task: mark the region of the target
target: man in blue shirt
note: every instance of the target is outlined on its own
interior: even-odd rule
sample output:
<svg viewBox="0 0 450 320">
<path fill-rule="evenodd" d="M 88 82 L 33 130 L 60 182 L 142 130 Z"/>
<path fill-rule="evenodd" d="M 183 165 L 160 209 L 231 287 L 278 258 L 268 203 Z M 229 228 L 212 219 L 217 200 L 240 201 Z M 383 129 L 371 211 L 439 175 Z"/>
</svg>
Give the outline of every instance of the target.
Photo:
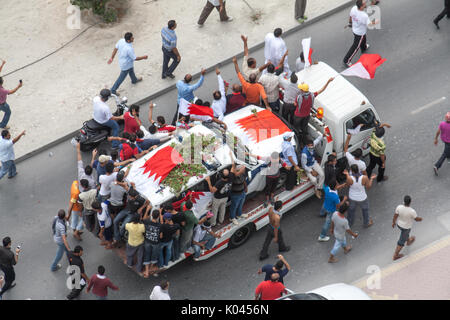
<svg viewBox="0 0 450 320">
<path fill-rule="evenodd" d="M 292 138 L 295 134 L 292 132 L 287 132 L 283 134 L 283 138 L 281 158 L 283 163 L 283 167 L 285 167 L 288 172 L 286 182 L 286 190 L 291 191 L 297 183 L 297 171 L 301 170 L 298 164 L 298 160 L 296 152 L 294 147 L 291 143 Z"/>
<path fill-rule="evenodd" d="M 162 78 L 163 80 L 167 77 L 174 79 L 173 71 L 175 70 L 179 63 L 181 59 L 181 57 L 176 46 L 177 46 L 177 37 L 175 33 L 175 29 L 177 25 L 175 20 L 170 20 L 167 27 L 164 27 L 161 32 L 162 42 L 163 59 Z M 172 58 L 173 61 L 172 63 L 169 68 L 169 63 Z"/>
<path fill-rule="evenodd" d="M 177 104 L 177 111 L 174 116 L 172 123 L 172 125 L 175 125 L 178 115 L 178 110 L 181 97 L 192 104 L 195 97 L 194 96 L 194 91 L 201 87 L 204 81 L 204 77 L 206 70 L 202 68 L 200 79 L 194 84 L 189 84 L 192 80 L 192 75 L 190 74 L 185 75 L 184 80 L 177 81 L 176 86 L 178 91 Z M 182 117 L 181 113 L 179 117 Z"/>
<path fill-rule="evenodd" d="M 329 186 L 325 185 L 323 189 L 325 194 L 324 203 L 319 216 L 326 216 L 326 219 L 323 225 L 321 233 L 317 241 L 327 241 L 330 239 L 327 235 L 330 228 L 331 220 L 333 214 L 347 199 L 346 195 L 341 202 L 340 198 L 336 189 L 336 181 L 330 181 Z"/>
<path fill-rule="evenodd" d="M 288 263 L 280 253 L 278 256 L 277 256 L 279 260 L 277 261 L 275 265 L 265 264 L 262 268 L 258 270 L 258 274 L 265 273 L 265 277 L 264 281 L 269 280 L 270 280 L 273 273 L 278 273 L 279 275 L 279 282 L 284 283 L 283 279 L 288 273 L 291 269 L 290 265 Z M 283 269 L 284 266 L 287 267 Z"/>
<path fill-rule="evenodd" d="M 118 51 L 119 60 L 119 64 L 121 72 L 118 78 L 111 89 L 111 93 L 119 95 L 116 91 L 125 79 L 129 73 L 131 80 L 133 84 L 142 81 L 142 77 L 137 78 L 134 72 L 134 61 L 144 60 L 148 59 L 148 55 L 136 57 L 132 43 L 134 40 L 133 33 L 127 32 L 124 37 L 124 38 L 119 40 L 116 45 L 111 57 L 108 61 L 108 64 L 111 64 Z"/>
<path fill-rule="evenodd" d="M 13 146 L 21 137 L 25 135 L 25 130 L 15 138 L 11 140 L 11 136 L 9 131 L 5 129 L 1 132 L 0 147 L 0 160 L 2 165 L 0 169 L 0 180 L 8 173 L 8 178 L 10 179 L 17 175 L 15 163 L 14 164 L 15 156 Z"/>
</svg>

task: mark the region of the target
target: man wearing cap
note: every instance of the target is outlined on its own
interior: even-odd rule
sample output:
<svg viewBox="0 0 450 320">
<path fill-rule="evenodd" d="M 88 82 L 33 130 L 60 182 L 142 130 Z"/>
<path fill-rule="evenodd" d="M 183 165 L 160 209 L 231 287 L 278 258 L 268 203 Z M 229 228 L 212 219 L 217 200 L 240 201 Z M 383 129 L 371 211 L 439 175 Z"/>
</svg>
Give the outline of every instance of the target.
<svg viewBox="0 0 450 320">
<path fill-rule="evenodd" d="M 296 130 L 300 130 L 302 133 L 302 140 L 304 144 L 306 141 L 307 130 L 312 106 L 314 105 L 314 99 L 326 89 L 330 82 L 334 80 L 334 78 L 330 78 L 324 86 L 323 88 L 318 91 L 313 93 L 309 91 L 309 85 L 305 83 L 298 84 L 298 88 L 300 89 L 300 93 L 297 97 L 296 102 L 296 107 L 294 113 L 294 118 L 293 123 Z"/>
<path fill-rule="evenodd" d="M 111 91 L 107 89 L 101 89 L 100 96 L 96 96 L 93 100 L 93 119 L 98 123 L 104 126 L 111 128 L 112 132 L 110 136 L 117 137 L 119 133 L 119 124 L 115 121 L 122 118 L 120 117 L 113 116 L 108 105 L 106 103 L 111 95 Z M 119 141 L 112 141 L 112 148 L 119 148 Z"/>
<path fill-rule="evenodd" d="M 434 144 L 437 145 L 439 136 L 440 136 L 445 145 L 443 154 L 435 165 L 434 167 L 434 171 L 436 176 L 438 175 L 438 170 L 442 165 L 446 157 L 448 160 L 450 164 L 450 112 L 448 112 L 445 117 L 445 121 L 442 121 L 439 126 L 438 130 L 435 137 Z"/>
<path fill-rule="evenodd" d="M 288 171 L 286 182 L 286 190 L 292 190 L 297 182 L 297 173 L 295 173 L 301 169 L 298 165 L 298 160 L 296 152 L 294 147 L 291 142 L 293 136 L 295 135 L 294 132 L 287 132 L 283 134 L 283 138 L 281 158 L 283 165 Z"/>
<path fill-rule="evenodd" d="M 215 239 L 220 237 L 214 233 L 211 228 L 211 224 L 207 221 L 201 224 L 200 224 L 195 227 L 194 232 L 193 241 L 192 241 L 195 253 L 194 254 L 194 261 L 198 261 L 198 259 L 205 249 L 208 250 L 212 249 L 215 243 Z"/>
</svg>

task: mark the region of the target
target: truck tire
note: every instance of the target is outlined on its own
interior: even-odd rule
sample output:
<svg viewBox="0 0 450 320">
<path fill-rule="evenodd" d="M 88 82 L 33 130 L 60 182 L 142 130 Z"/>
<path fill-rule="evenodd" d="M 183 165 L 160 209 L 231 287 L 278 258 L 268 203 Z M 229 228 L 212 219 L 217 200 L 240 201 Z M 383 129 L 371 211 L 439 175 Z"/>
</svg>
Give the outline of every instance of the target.
<svg viewBox="0 0 450 320">
<path fill-rule="evenodd" d="M 236 248 L 240 246 L 246 242 L 250 237 L 252 233 L 255 229 L 254 223 L 250 223 L 242 227 L 235 232 L 230 239 L 228 246 L 230 249 Z"/>
</svg>

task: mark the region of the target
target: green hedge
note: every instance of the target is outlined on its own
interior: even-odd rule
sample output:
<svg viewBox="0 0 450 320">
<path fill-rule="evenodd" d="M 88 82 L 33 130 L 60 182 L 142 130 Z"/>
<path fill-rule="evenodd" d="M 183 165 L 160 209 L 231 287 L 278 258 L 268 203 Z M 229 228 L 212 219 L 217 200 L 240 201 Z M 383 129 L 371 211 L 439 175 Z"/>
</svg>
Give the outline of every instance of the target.
<svg viewBox="0 0 450 320">
<path fill-rule="evenodd" d="M 92 9 L 93 13 L 98 16 L 102 17 L 104 22 L 109 23 L 117 21 L 117 11 L 112 8 L 107 8 L 106 5 L 110 0 L 71 0 L 71 4 L 78 6 L 81 10 L 86 9 Z"/>
</svg>

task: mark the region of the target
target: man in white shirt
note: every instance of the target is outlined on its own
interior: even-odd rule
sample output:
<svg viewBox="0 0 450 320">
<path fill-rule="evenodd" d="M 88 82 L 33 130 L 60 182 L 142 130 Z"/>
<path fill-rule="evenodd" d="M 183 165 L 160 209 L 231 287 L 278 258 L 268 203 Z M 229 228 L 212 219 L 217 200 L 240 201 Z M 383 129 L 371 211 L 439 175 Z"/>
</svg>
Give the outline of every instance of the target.
<svg viewBox="0 0 450 320">
<path fill-rule="evenodd" d="M 273 33 L 267 34 L 265 38 L 265 47 L 264 51 L 265 57 L 265 64 L 269 61 L 276 66 L 278 65 L 283 57 L 287 50 L 286 45 L 284 41 L 281 37 L 282 33 L 282 28 L 276 28 Z M 290 76 L 290 70 L 288 62 L 288 57 L 286 56 L 284 61 L 284 65 L 283 70 L 285 72 Z"/>
<path fill-rule="evenodd" d="M 110 162 L 108 162 L 105 167 L 106 171 L 106 174 L 100 176 L 99 179 L 100 186 L 99 195 L 103 201 L 107 200 L 110 196 L 111 192 L 111 183 L 115 181 L 117 176 L 117 172 L 114 172 L 114 164 Z"/>
<path fill-rule="evenodd" d="M 219 120 L 223 120 L 224 114 L 226 111 L 226 91 L 224 81 L 220 74 L 220 70 L 216 67 L 216 73 L 218 77 L 218 82 L 219 90 L 214 91 L 213 93 L 213 97 L 214 99 L 211 105 L 212 110 L 213 109 L 214 113 L 214 117 L 218 118 Z"/>
<path fill-rule="evenodd" d="M 166 280 L 163 280 L 159 286 L 155 286 L 152 291 L 150 296 L 150 300 L 171 300 L 171 299 L 168 292 L 169 286 L 170 283 Z"/>
<path fill-rule="evenodd" d="M 25 135 L 25 130 L 19 135 L 16 138 L 12 139 L 10 133 L 7 129 L 3 129 L 1 133 L 0 142 L 0 159 L 1 163 L 0 174 L 0 180 L 8 173 L 8 178 L 11 179 L 17 175 L 15 163 L 14 164 L 15 156 L 13 146 L 21 137 Z"/>
<path fill-rule="evenodd" d="M 116 121 L 122 118 L 120 117 L 113 116 L 108 105 L 106 103 L 111 95 L 111 91 L 107 89 L 101 89 L 100 96 L 96 96 L 93 100 L 93 119 L 98 123 L 105 126 L 109 127 L 112 131 L 111 136 L 118 137 L 120 127 Z M 119 141 L 112 141 L 112 148 L 119 148 Z"/>
<path fill-rule="evenodd" d="M 348 68 L 352 65 L 351 61 L 360 48 L 363 54 L 369 47 L 369 44 L 366 43 L 366 35 L 368 26 L 378 24 L 379 21 L 375 21 L 371 22 L 368 15 L 365 11 L 366 5 L 366 0 L 357 0 L 355 6 L 351 9 L 349 21 L 349 27 L 351 25 L 354 36 L 354 41 L 351 47 L 344 58 L 343 62 Z"/>
<path fill-rule="evenodd" d="M 349 166 L 355 164 L 358 166 L 360 174 L 367 175 L 366 168 L 366 163 L 362 160 L 361 159 L 362 155 L 362 151 L 359 147 L 352 153 L 348 152 L 349 144 L 352 135 L 348 133 L 347 138 L 344 147 L 344 152 L 346 157 L 348 161 Z"/>
<path fill-rule="evenodd" d="M 404 198 L 404 205 L 400 205 L 396 208 L 395 213 L 393 219 L 392 227 L 395 228 L 395 224 L 401 230 L 401 234 L 399 239 L 397 245 L 393 258 L 393 260 L 397 260 L 404 256 L 404 255 L 400 253 L 405 244 L 410 245 L 415 241 L 415 237 L 413 236 L 410 237 L 410 232 L 414 221 L 421 222 L 422 218 L 417 216 L 416 211 L 410 207 L 411 199 L 407 194 Z"/>
</svg>

